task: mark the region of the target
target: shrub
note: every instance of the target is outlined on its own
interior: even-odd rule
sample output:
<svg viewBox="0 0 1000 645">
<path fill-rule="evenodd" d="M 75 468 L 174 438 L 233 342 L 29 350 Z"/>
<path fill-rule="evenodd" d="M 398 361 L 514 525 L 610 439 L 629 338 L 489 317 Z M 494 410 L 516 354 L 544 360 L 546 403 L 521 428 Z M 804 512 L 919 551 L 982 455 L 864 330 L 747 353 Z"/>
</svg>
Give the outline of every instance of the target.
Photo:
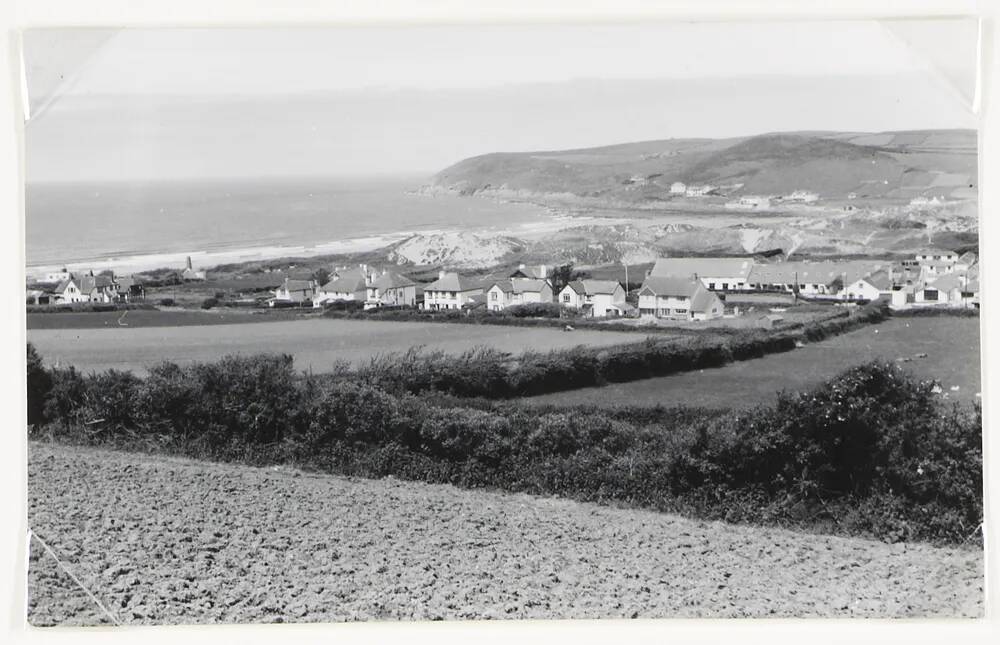
<svg viewBox="0 0 1000 645">
<path fill-rule="evenodd" d="M 173 298 L 161 298 L 159 301 L 159 305 L 167 307 L 170 307 L 174 306 L 175 302 Z"/>
<path fill-rule="evenodd" d="M 26 348 L 27 382 L 27 424 L 32 425 L 38 425 L 45 422 L 44 406 L 52 387 L 52 378 L 49 371 L 45 369 L 41 358 L 32 343 L 28 342 Z"/>
<path fill-rule="evenodd" d="M 202 309 L 211 309 L 218 306 L 219 302 L 216 298 L 212 297 L 204 299 L 200 305 Z"/>
</svg>

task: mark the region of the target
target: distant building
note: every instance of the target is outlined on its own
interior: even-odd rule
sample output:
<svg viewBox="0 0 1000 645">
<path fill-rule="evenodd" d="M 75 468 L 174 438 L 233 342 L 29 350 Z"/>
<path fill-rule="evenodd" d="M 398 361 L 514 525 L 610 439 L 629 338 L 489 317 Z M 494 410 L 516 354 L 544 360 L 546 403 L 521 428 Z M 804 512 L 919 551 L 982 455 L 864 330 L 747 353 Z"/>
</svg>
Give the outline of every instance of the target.
<svg viewBox="0 0 1000 645">
<path fill-rule="evenodd" d="M 417 284 L 408 277 L 391 271 L 387 271 L 367 285 L 367 292 L 365 302 L 365 309 L 369 309 L 387 306 L 416 306 L 418 291 Z"/>
<path fill-rule="evenodd" d="M 303 304 L 307 302 L 311 302 L 316 292 L 316 286 L 313 280 L 299 280 L 286 278 L 283 284 L 274 291 L 274 297 L 272 300 L 272 306 L 274 301 L 288 303 Z"/>
<path fill-rule="evenodd" d="M 673 195 L 686 195 L 687 188 L 685 184 L 681 182 L 675 182 L 671 184 L 669 192 Z"/>
<path fill-rule="evenodd" d="M 550 280 L 553 271 L 552 267 L 545 265 L 539 265 L 529 266 L 524 264 L 520 264 L 519 268 L 510 274 L 509 278 L 529 278 L 546 280 Z"/>
<path fill-rule="evenodd" d="M 690 197 L 698 197 L 707 195 L 715 189 L 715 186 L 709 185 L 694 185 L 692 186 L 687 186 L 684 195 Z"/>
<path fill-rule="evenodd" d="M 571 308 L 581 310 L 593 317 L 613 317 L 623 315 L 626 311 L 626 293 L 624 287 L 618 281 L 585 279 L 570 282 L 560 291 L 558 299 L 559 304 Z"/>
<path fill-rule="evenodd" d="M 746 195 L 738 198 L 737 200 L 728 202 L 724 205 L 726 209 L 747 210 L 756 210 L 769 208 L 771 205 L 771 198 L 768 196 L 754 195 Z"/>
<path fill-rule="evenodd" d="M 688 279 L 697 277 L 708 290 L 718 291 L 741 290 L 747 288 L 747 279 L 754 264 L 752 257 L 716 258 L 662 258 L 657 260 L 648 275 L 654 277 L 677 277 Z"/>
<path fill-rule="evenodd" d="M 486 290 L 486 303 L 489 310 L 494 311 L 500 311 L 511 306 L 534 303 L 551 303 L 553 299 L 552 288 L 547 280 L 532 278 L 522 278 L 518 277 L 494 282 Z"/>
<path fill-rule="evenodd" d="M 181 273 L 182 280 L 187 281 L 202 281 L 206 279 L 206 273 L 202 270 L 197 271 L 193 269 L 191 257 L 188 255 L 186 262 L 186 268 Z"/>
<path fill-rule="evenodd" d="M 803 190 L 796 190 L 784 197 L 784 201 L 807 203 L 812 203 L 818 201 L 819 195 L 815 193 Z"/>
<path fill-rule="evenodd" d="M 640 316 L 646 318 L 680 320 L 707 320 L 722 317 L 724 308 L 721 300 L 698 280 L 691 278 L 648 276 L 639 292 L 639 308 Z"/>
<path fill-rule="evenodd" d="M 890 297 L 893 290 L 893 283 L 889 270 L 881 269 L 856 280 L 845 287 L 843 291 L 843 299 L 872 301 L 882 297 Z"/>
<path fill-rule="evenodd" d="M 465 305 L 470 303 L 470 299 L 474 296 L 483 294 L 484 290 L 481 282 L 460 275 L 454 272 L 441 271 L 437 280 L 424 287 L 424 309 L 430 310 L 460 309 Z"/>
</svg>

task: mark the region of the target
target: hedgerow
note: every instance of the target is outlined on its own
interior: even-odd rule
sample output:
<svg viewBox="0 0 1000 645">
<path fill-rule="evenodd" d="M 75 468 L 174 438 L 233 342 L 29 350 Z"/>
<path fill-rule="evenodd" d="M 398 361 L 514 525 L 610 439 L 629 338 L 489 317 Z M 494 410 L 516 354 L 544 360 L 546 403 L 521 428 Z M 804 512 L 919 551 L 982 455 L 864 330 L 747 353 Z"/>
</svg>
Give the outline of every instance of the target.
<svg viewBox="0 0 1000 645">
<path fill-rule="evenodd" d="M 31 436 L 250 463 L 290 463 L 323 471 L 370 477 L 384 476 L 568 497 L 679 512 L 700 518 L 818 528 L 842 534 L 863 534 L 890 540 L 925 540 L 957 543 L 974 535 L 982 517 L 981 413 L 979 406 L 944 405 L 930 382 L 916 381 L 895 365 L 874 363 L 853 368 L 808 393 L 784 394 L 773 404 L 740 413 L 679 408 L 603 410 L 592 408 L 536 408 L 512 402 L 469 399 L 434 391 L 424 394 L 384 387 L 380 379 L 317 377 L 294 373 L 290 357 L 261 355 L 186 366 L 163 363 L 143 379 L 121 372 L 82 375 L 74 370 L 49 369 L 50 385 L 33 389 L 42 398 L 43 420 L 31 428 Z M 574 356 L 562 356 L 538 370 L 559 374 L 585 373 L 572 363 Z"/>
</svg>

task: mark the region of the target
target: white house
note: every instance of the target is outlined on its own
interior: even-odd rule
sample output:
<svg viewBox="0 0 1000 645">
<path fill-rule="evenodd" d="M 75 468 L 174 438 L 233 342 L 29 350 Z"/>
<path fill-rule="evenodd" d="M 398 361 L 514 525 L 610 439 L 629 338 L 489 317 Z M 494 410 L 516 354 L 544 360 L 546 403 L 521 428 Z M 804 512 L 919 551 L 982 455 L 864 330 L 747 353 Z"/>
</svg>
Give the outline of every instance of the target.
<svg viewBox="0 0 1000 645">
<path fill-rule="evenodd" d="M 54 272 L 50 272 L 45 275 L 44 282 L 58 283 L 69 279 L 72 274 L 64 266 L 62 269 Z"/>
<path fill-rule="evenodd" d="M 769 196 L 755 195 L 744 195 L 734 201 L 728 202 L 724 205 L 726 209 L 749 210 L 756 210 L 769 208 L 771 205 L 771 199 Z"/>
<path fill-rule="evenodd" d="M 484 292 L 483 285 L 479 282 L 452 272 L 441 271 L 437 280 L 424 287 L 424 309 L 429 310 L 459 309 L 470 302 L 472 297 Z"/>
<path fill-rule="evenodd" d="M 717 187 L 710 185 L 690 185 L 692 186 L 687 186 L 684 195 L 690 197 L 698 197 L 707 195 Z"/>
<path fill-rule="evenodd" d="M 785 201 L 808 203 L 812 203 L 818 201 L 819 195 L 815 193 L 804 190 L 796 190 L 784 197 Z"/>
<path fill-rule="evenodd" d="M 883 296 L 890 297 L 893 290 L 893 283 L 888 270 L 879 270 L 856 280 L 844 288 L 842 298 L 848 300 L 860 300 L 873 301 Z"/>
<path fill-rule="evenodd" d="M 417 297 L 417 286 L 415 282 L 406 276 L 391 271 L 387 271 L 367 285 L 365 304 L 365 309 L 375 308 L 383 306 L 415 306 Z"/>
<path fill-rule="evenodd" d="M 697 277 L 707 289 L 715 291 L 741 290 L 747 288 L 748 277 L 754 264 L 752 258 L 743 257 L 741 258 L 662 258 L 657 260 L 647 276 L 654 277 L 671 277 L 688 279 Z"/>
<path fill-rule="evenodd" d="M 922 265 L 929 262 L 941 262 L 954 264 L 958 262 L 959 256 L 957 252 L 936 247 L 929 247 L 918 251 L 915 255 L 916 262 Z"/>
<path fill-rule="evenodd" d="M 914 306 L 942 306 L 970 308 L 979 306 L 979 292 L 978 279 L 969 279 L 967 275 L 947 274 L 924 284 L 922 289 L 915 290 Z"/>
<path fill-rule="evenodd" d="M 283 284 L 274 291 L 274 301 L 285 302 L 300 304 L 312 300 L 316 292 L 316 284 L 311 280 L 299 280 L 286 278 Z"/>
<path fill-rule="evenodd" d="M 558 301 L 561 305 L 575 309 L 585 310 L 593 317 L 621 316 L 626 300 L 626 292 L 620 282 L 608 280 L 593 280 L 587 279 L 570 282 L 560 291 Z"/>
<path fill-rule="evenodd" d="M 492 311 L 500 311 L 511 306 L 533 303 L 552 303 L 552 288 L 547 280 L 531 278 L 512 278 L 504 280 L 493 282 L 486 291 L 486 304 L 488 309 Z"/>
<path fill-rule="evenodd" d="M 675 182 L 670 185 L 669 193 L 673 195 L 682 195 L 686 194 L 687 187 L 684 183 L 680 182 Z"/>
<path fill-rule="evenodd" d="M 791 292 L 810 297 L 827 298 L 838 298 L 847 294 L 843 291 L 846 286 L 852 285 L 862 278 L 880 270 L 891 271 L 893 263 L 886 261 L 863 261 L 789 262 L 779 262 L 763 264 L 755 264 L 749 274 L 748 285 L 750 289 Z"/>
<path fill-rule="evenodd" d="M 53 300 L 55 303 L 66 304 L 91 301 L 89 293 L 84 293 L 73 276 L 60 282 L 53 291 Z"/>
<path fill-rule="evenodd" d="M 690 278 L 648 276 L 639 292 L 639 306 L 640 316 L 646 318 L 681 320 L 707 320 L 722 317 L 724 309 L 721 300 L 698 280 Z"/>
<path fill-rule="evenodd" d="M 341 270 L 337 276 L 318 288 L 313 299 L 313 306 L 318 308 L 327 303 L 339 301 L 365 301 L 368 294 L 368 280 L 361 270 Z"/>
<path fill-rule="evenodd" d="M 52 293 L 52 300 L 58 304 L 67 304 L 83 302 L 91 302 L 110 303 L 115 301 L 118 297 L 118 286 L 111 275 L 95 275 L 91 272 L 87 274 L 70 274 L 69 278 L 62 281 L 55 287 Z"/>
</svg>

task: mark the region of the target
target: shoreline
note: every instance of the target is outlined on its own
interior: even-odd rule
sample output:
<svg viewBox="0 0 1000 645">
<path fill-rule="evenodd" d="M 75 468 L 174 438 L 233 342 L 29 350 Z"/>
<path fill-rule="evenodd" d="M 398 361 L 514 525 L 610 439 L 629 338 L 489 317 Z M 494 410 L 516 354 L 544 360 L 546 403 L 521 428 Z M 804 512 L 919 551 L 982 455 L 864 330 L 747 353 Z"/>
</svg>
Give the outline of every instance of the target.
<svg viewBox="0 0 1000 645">
<path fill-rule="evenodd" d="M 389 232 L 310 244 L 267 244 L 229 248 L 176 250 L 147 253 L 123 254 L 118 256 L 75 259 L 64 263 L 26 264 L 26 277 L 34 278 L 66 268 L 72 271 L 92 269 L 96 271 L 111 269 L 121 273 L 136 273 L 174 266 L 181 269 L 190 255 L 195 268 L 211 269 L 219 265 L 297 257 L 308 258 L 321 256 L 371 252 L 391 246 L 416 236 L 428 236 L 464 233 L 513 237 L 528 239 L 579 226 L 598 225 L 613 225 L 628 222 L 628 218 L 581 215 L 546 209 L 536 221 L 522 222 L 506 227 L 472 227 L 417 229 Z"/>
</svg>

